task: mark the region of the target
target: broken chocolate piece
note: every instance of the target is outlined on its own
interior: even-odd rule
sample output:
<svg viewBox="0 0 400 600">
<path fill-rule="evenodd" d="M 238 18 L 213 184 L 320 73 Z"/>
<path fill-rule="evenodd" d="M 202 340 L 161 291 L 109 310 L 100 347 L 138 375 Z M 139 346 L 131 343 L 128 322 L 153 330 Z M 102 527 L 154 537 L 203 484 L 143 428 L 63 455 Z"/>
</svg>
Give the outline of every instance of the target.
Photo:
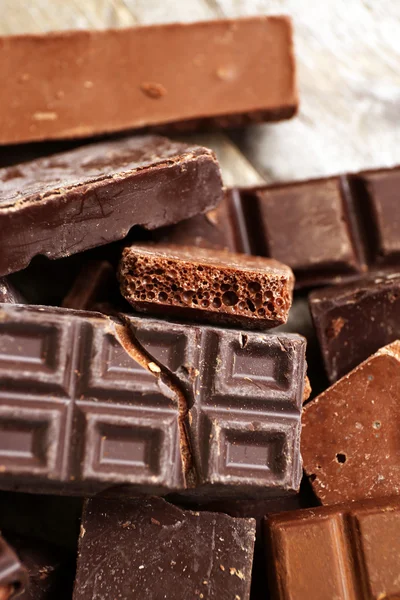
<svg viewBox="0 0 400 600">
<path fill-rule="evenodd" d="M 136 244 L 124 250 L 119 269 L 119 278 L 123 295 L 137 311 L 157 314 L 170 315 L 205 321 L 235 324 L 243 327 L 264 329 L 273 327 L 286 322 L 292 300 L 293 274 L 289 268 L 275 261 L 203 248 L 192 248 L 184 246 L 149 244 Z"/>
<path fill-rule="evenodd" d="M 305 470 L 320 501 L 325 504 L 395 495 L 400 493 L 400 455 L 398 451 L 398 435 L 400 423 L 400 341 L 396 341 L 380 350 L 319 396 L 307 404 L 304 409 L 301 447 Z"/>
<path fill-rule="evenodd" d="M 382 273 L 382 274 L 333 287 L 316 290 L 310 294 L 309 303 L 328 378 L 333 383 L 383 346 L 400 338 L 400 273 Z"/>
<path fill-rule="evenodd" d="M 376 600 L 400 597 L 399 559 L 400 551 L 400 502 L 397 497 L 389 500 L 369 501 L 342 505 L 337 507 L 320 507 L 270 516 L 265 522 L 266 559 L 269 572 L 270 590 L 273 598 L 279 600 L 319 600 L 323 599 Z"/>
<path fill-rule="evenodd" d="M 190 598 L 206 598 L 218 600 L 249 599 L 256 522 L 252 519 L 237 519 L 218 513 L 184 511 L 160 498 L 125 499 L 117 501 L 99 497 L 87 500 L 83 511 L 77 570 L 73 600 L 124 598 L 128 600 L 136 598 L 160 598 L 166 594 L 169 600 L 186 600 Z"/>
<path fill-rule="evenodd" d="M 48 34 L 7 36 L 0 38 L 0 77 L 6 83 L 0 91 L 2 114 L 0 144 L 50 139 L 86 137 L 104 133 L 161 125 L 173 130 L 186 130 L 200 127 L 241 125 L 246 122 L 284 119 L 294 115 L 298 107 L 291 21 L 285 16 L 258 16 L 244 19 L 143 26 L 104 31 L 65 31 Z"/>
<path fill-rule="evenodd" d="M 140 225 L 147 229 L 152 229 L 178 221 L 214 208 L 222 197 L 222 184 L 218 164 L 212 151 L 198 146 L 190 146 L 157 136 L 142 136 L 88 145 L 71 151 L 0 170 L 2 189 L 0 197 L 0 276 L 25 268 L 35 254 L 43 254 L 50 258 L 60 258 L 125 237 L 133 225 Z"/>
<path fill-rule="evenodd" d="M 14 551 L 4 538 L 0 536 L 0 600 L 10 600 L 22 592 L 28 585 L 28 575 L 20 560 Z"/>
</svg>

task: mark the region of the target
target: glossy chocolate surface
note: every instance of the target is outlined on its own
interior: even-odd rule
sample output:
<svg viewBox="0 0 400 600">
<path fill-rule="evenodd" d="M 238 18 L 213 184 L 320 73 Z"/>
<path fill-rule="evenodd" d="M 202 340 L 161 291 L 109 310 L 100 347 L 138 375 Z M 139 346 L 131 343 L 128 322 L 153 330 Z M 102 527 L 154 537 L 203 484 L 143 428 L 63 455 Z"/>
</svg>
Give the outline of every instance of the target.
<svg viewBox="0 0 400 600">
<path fill-rule="evenodd" d="M 42 254 L 50 258 L 59 258 L 124 238 L 135 224 L 150 229 L 173 223 L 213 208 L 222 197 L 222 182 L 216 158 L 210 150 L 197 146 L 190 146 L 157 136 L 142 136 L 88 145 L 71 151 L 0 170 L 2 189 L 0 196 L 0 276 L 25 268 L 36 254 Z"/>
<path fill-rule="evenodd" d="M 74 600 L 108 600 L 112 598 L 147 598 L 157 600 L 167 597 L 171 600 L 186 600 L 190 598 L 208 598 L 218 600 L 249 599 L 255 531 L 255 521 L 251 519 L 237 519 L 218 513 L 184 511 L 158 498 L 124 500 L 120 502 L 100 498 L 88 499 L 83 512 Z"/>
<path fill-rule="evenodd" d="M 299 451 L 300 421 L 305 375 L 305 340 L 299 336 L 286 334 L 272 335 L 173 323 L 126 315 L 120 321 L 97 314 L 47 308 L 4 305 L 0 312 L 0 380 L 1 384 L 0 487 L 4 489 L 91 494 L 118 484 L 127 486 L 121 494 L 138 489 L 155 493 L 186 489 L 186 494 L 214 497 L 218 494 L 240 497 L 269 497 L 292 493 L 298 489 L 301 477 L 301 461 Z"/>
<path fill-rule="evenodd" d="M 270 516 L 265 522 L 266 558 L 270 576 L 271 595 L 274 600 L 317 600 L 326 599 L 367 600 L 395 599 L 400 596 L 399 562 L 400 548 L 400 501 L 397 497 L 385 500 L 347 504 L 335 507 L 320 507 Z"/>
<path fill-rule="evenodd" d="M 305 470 L 320 501 L 326 505 L 342 502 L 396 495 L 400 494 L 400 454 L 398 450 L 400 419 L 400 342 L 396 341 L 380 350 L 319 396 L 306 405 L 303 413 L 301 447 Z"/>
</svg>

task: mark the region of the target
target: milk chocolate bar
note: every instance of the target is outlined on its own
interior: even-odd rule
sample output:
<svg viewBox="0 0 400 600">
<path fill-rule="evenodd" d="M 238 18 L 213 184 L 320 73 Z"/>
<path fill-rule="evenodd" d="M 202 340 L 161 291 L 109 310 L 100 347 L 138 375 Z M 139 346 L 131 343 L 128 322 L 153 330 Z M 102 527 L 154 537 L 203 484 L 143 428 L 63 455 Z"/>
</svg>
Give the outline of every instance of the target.
<svg viewBox="0 0 400 600">
<path fill-rule="evenodd" d="M 301 448 L 305 470 L 320 501 L 327 504 L 400 494 L 400 454 L 398 450 L 398 439 L 400 419 L 400 341 L 396 341 L 380 350 L 319 396 L 306 405 L 303 414 L 302 444 Z"/>
<path fill-rule="evenodd" d="M 384 273 L 345 284 L 313 291 L 309 297 L 309 304 L 327 375 L 332 384 L 383 346 L 400 338 L 400 274 L 396 272 Z"/>
<path fill-rule="evenodd" d="M 140 498 L 117 501 L 98 497 L 86 501 L 82 521 L 77 570 L 73 600 L 90 600 L 95 597 L 101 600 L 116 598 L 161 598 L 164 594 L 171 600 L 186 600 L 190 598 L 206 598 L 218 600 L 249 599 L 255 531 L 255 521 L 251 519 L 237 519 L 218 513 L 184 511 L 160 498 Z"/>
<path fill-rule="evenodd" d="M 156 233 L 155 237 L 165 242 L 221 248 L 273 258 L 291 267 L 295 275 L 297 288 L 337 283 L 388 267 L 400 264 L 400 218 L 398 208 L 398 191 L 400 183 L 400 167 L 320 179 L 229 190 L 222 204 L 209 214 L 182 223 L 179 228 L 169 228 Z"/>
<path fill-rule="evenodd" d="M 122 293 L 137 311 L 155 314 L 170 315 L 222 324 L 227 323 L 248 328 L 267 329 L 286 322 L 292 300 L 293 276 L 291 269 L 273 260 L 266 259 L 204 248 L 195 248 L 166 244 L 148 244 L 133 244 L 124 250 L 120 264 L 119 277 Z"/>
<path fill-rule="evenodd" d="M 187 130 L 204 126 L 230 126 L 255 121 L 284 119 L 294 115 L 298 104 L 295 75 L 291 21 L 286 17 L 261 17 L 186 24 L 172 24 L 126 28 L 118 30 L 61 32 L 41 35 L 21 35 L 0 38 L 0 76 L 6 83 L 0 92 L 1 117 L 0 144 L 59 138 L 75 138 L 150 126 L 168 126 Z"/>
<path fill-rule="evenodd" d="M 141 136 L 89 145 L 71 151 L 0 170 L 2 189 L 0 196 L 0 276 L 25 268 L 36 254 L 42 254 L 50 258 L 60 258 L 125 237 L 133 225 L 140 225 L 146 229 L 153 229 L 214 208 L 222 196 L 222 184 L 218 164 L 212 151 L 201 147 L 171 141 L 158 136 Z"/>
<path fill-rule="evenodd" d="M 275 600 L 316 600 L 337 598 L 351 600 L 376 600 L 400 597 L 399 559 L 400 551 L 400 499 L 394 498 L 386 500 L 369 501 L 332 507 L 320 507 L 270 516 L 265 522 L 266 558 L 270 576 L 271 597 Z"/>
<path fill-rule="evenodd" d="M 302 473 L 299 449 L 300 422 L 305 376 L 305 340 L 299 336 L 287 334 L 272 335 L 166 322 L 128 315 L 112 319 L 99 314 L 52 308 L 3 304 L 0 310 L 0 489 L 89 495 L 114 486 L 120 486 L 119 494 L 141 491 L 159 494 L 178 490 L 194 497 L 211 498 L 226 496 L 259 498 L 291 494 L 298 490 Z"/>
<path fill-rule="evenodd" d="M 10 600 L 19 594 L 23 592 L 28 585 L 28 575 L 26 569 L 24 568 L 15 552 L 2 536 L 0 536 L 0 600 Z"/>
</svg>

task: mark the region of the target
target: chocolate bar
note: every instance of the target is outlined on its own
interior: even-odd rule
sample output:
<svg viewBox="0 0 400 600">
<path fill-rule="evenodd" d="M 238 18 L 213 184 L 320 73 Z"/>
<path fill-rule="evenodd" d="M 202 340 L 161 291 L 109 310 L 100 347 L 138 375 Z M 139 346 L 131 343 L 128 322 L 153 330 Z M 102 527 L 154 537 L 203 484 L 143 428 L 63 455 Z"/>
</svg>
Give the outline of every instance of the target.
<svg viewBox="0 0 400 600">
<path fill-rule="evenodd" d="M 310 294 L 309 303 L 328 378 L 332 384 L 383 346 L 400 338 L 400 273 L 391 272 L 328 288 L 316 290 Z"/>
<path fill-rule="evenodd" d="M 290 269 L 276 261 L 203 248 L 196 248 L 148 243 L 125 248 L 120 264 L 119 273 L 122 294 L 135 309 L 139 311 L 212 322 L 233 324 L 241 327 L 264 329 L 273 327 L 286 322 L 292 299 L 293 275 Z"/>
<path fill-rule="evenodd" d="M 2 193 L 0 197 L 0 276 L 25 268 L 35 254 L 42 254 L 50 258 L 60 258 L 125 237 L 134 224 L 149 229 L 172 223 L 215 207 L 222 195 L 222 184 L 218 164 L 212 151 L 201 147 L 174 142 L 158 136 L 143 136 L 89 145 L 71 151 L 0 170 Z"/>
<path fill-rule="evenodd" d="M 389 500 L 369 501 L 333 507 L 322 507 L 273 515 L 265 521 L 266 554 L 272 597 L 277 600 L 318 600 L 325 599 L 376 600 L 400 597 L 399 559 L 400 549 L 400 499 L 394 498 Z"/>
<path fill-rule="evenodd" d="M 189 598 L 224 600 L 236 599 L 249 600 L 255 529 L 255 521 L 251 519 L 238 519 L 217 513 L 183 511 L 160 498 L 136 498 L 117 501 L 98 497 L 87 500 L 83 511 L 77 570 L 73 600 L 124 598 L 160 598 L 166 594 L 169 600 L 185 600 Z"/>
<path fill-rule="evenodd" d="M 303 414 L 302 444 L 301 448 L 305 471 L 309 477 L 315 492 L 323 504 L 327 504 L 400 494 L 400 455 L 398 451 L 398 440 L 400 409 L 399 399 L 400 389 L 400 341 L 396 341 L 380 350 L 319 396 L 306 405 Z"/>
<path fill-rule="evenodd" d="M 344 280 L 357 278 L 369 271 L 374 272 L 400 263 L 400 219 L 397 207 L 398 197 L 397 192 L 400 182 L 400 167 L 385 169 L 314 180 L 247 188 L 236 188 L 229 190 L 220 206 L 208 216 L 202 216 L 183 222 L 179 228 L 170 228 L 154 234 L 153 239 L 159 239 L 164 242 L 221 248 L 273 258 L 291 267 L 295 275 L 297 288 L 339 283 Z"/>
<path fill-rule="evenodd" d="M 218 495 L 255 498 L 286 495 L 298 490 L 302 472 L 299 450 L 300 420 L 305 378 L 305 340 L 299 336 L 287 334 L 272 335 L 166 322 L 128 315 L 113 319 L 98 314 L 51 308 L 3 304 L 0 310 L 0 489 L 89 495 L 119 484 L 121 494 L 137 490 L 159 494 L 179 490 L 188 495 L 214 498 Z"/>
<path fill-rule="evenodd" d="M 0 303 L 22 303 L 24 302 L 23 298 L 16 288 L 12 284 L 7 278 L 3 277 L 4 278 L 0 278 Z"/>
<path fill-rule="evenodd" d="M 200 127 L 241 125 L 246 122 L 286 119 L 294 115 L 298 107 L 291 22 L 287 17 L 261 17 L 243 19 L 211 21 L 199 23 L 155 25 L 104 31 L 76 31 L 37 35 L 6 36 L 0 39 L 0 75 L 7 83 L 0 92 L 0 104 L 3 108 L 0 144 L 59 138 L 76 138 L 130 129 L 157 126 L 186 130 Z"/>
<path fill-rule="evenodd" d="M 26 569 L 24 568 L 15 552 L 2 536 L 0 536 L 0 600 L 9 600 L 24 591 L 24 590 L 28 585 L 28 575 Z"/>
</svg>

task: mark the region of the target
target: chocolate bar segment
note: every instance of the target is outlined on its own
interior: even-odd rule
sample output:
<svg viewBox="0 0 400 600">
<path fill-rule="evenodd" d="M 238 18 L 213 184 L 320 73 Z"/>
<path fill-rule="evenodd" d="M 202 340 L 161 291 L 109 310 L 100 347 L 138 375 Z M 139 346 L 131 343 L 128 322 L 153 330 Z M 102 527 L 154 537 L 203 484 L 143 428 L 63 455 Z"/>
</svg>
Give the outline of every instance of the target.
<svg viewBox="0 0 400 600">
<path fill-rule="evenodd" d="M 167 315 L 175 315 L 203 321 L 234 324 L 249 328 L 267 329 L 286 322 L 292 300 L 293 274 L 289 268 L 275 261 L 203 248 L 196 249 L 184 246 L 152 244 L 148 243 L 125 248 L 120 264 L 119 273 L 122 294 L 137 311 Z"/>
<path fill-rule="evenodd" d="M 396 341 L 380 350 L 319 396 L 307 404 L 304 409 L 301 447 L 305 470 L 320 501 L 325 504 L 395 495 L 400 493 L 400 455 L 398 451 L 398 435 L 400 419 L 399 397 L 400 391 L 400 342 Z"/>
<path fill-rule="evenodd" d="M 305 340 L 299 336 L 286 334 L 271 335 L 165 322 L 127 315 L 115 320 L 98 314 L 40 307 L 3 305 L 0 310 L 0 489 L 88 495 L 119 485 L 121 494 L 137 491 L 160 493 L 179 491 L 190 495 L 214 498 L 215 494 L 239 497 L 268 497 L 294 493 L 300 485 L 301 463 L 299 451 L 300 421 L 305 375 Z"/>
<path fill-rule="evenodd" d="M 269 570 L 272 598 L 279 600 L 319 600 L 323 598 L 345 598 L 349 600 L 375 600 L 400 597 L 400 587 L 398 558 L 400 551 L 400 502 L 397 497 L 385 501 L 363 502 L 333 507 L 320 507 L 270 516 L 265 522 L 266 557 Z"/>
<path fill-rule="evenodd" d="M 50 258 L 60 258 L 125 237 L 133 225 L 140 225 L 146 229 L 154 229 L 214 208 L 222 196 L 222 184 L 218 164 L 212 151 L 198 146 L 190 146 L 157 136 L 143 136 L 89 145 L 61 154 L 0 170 L 2 189 L 0 197 L 0 276 L 25 268 L 35 254 L 42 254 Z"/>
<path fill-rule="evenodd" d="M 158 598 L 167 593 L 169 600 L 185 600 L 189 598 L 205 598 L 223 600 L 238 598 L 245 600 L 249 599 L 255 531 L 255 521 L 251 519 L 238 519 L 217 513 L 183 511 L 160 498 L 127 499 L 120 502 L 99 497 L 86 500 L 82 521 L 77 570 L 73 600 L 81 600 L 115 598 Z"/>
<path fill-rule="evenodd" d="M 160 125 L 173 130 L 215 126 L 239 125 L 246 122 L 289 118 L 296 112 L 298 103 L 296 86 L 291 21 L 286 17 L 262 17 L 244 19 L 211 21 L 199 23 L 146 26 L 105 31 L 79 31 L 4 37 L 0 38 L 0 76 L 7 84 L 0 92 L 0 104 L 3 108 L 0 144 L 49 139 L 87 137 L 98 134 Z"/>
<path fill-rule="evenodd" d="M 15 552 L 2 536 L 0 536 L 0 600 L 9 600 L 24 591 L 24 590 L 28 585 L 28 575 L 26 569 L 24 568 Z"/>
<path fill-rule="evenodd" d="M 309 304 L 328 378 L 332 384 L 383 346 L 400 338 L 400 273 L 391 272 L 332 287 L 315 290 L 309 295 Z"/>
</svg>

